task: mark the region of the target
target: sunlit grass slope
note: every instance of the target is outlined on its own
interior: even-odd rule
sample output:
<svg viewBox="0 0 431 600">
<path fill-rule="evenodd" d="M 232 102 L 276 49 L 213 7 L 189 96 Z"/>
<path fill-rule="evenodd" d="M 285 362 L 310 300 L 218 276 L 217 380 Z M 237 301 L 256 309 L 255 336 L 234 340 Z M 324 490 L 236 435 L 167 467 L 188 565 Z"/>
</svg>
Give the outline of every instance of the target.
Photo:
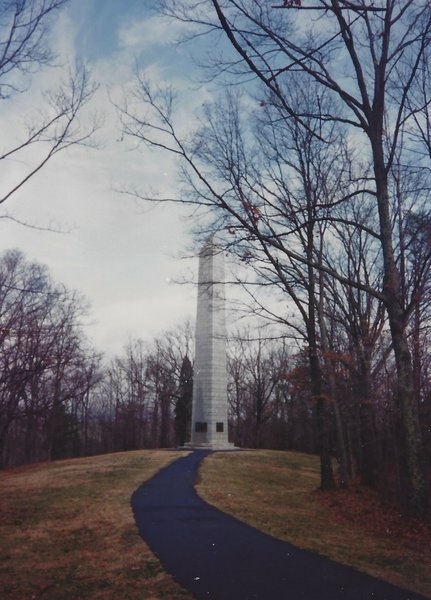
<svg viewBox="0 0 431 600">
<path fill-rule="evenodd" d="M 5 600 L 40 598 L 49 599 L 184 599 L 191 598 L 162 569 L 159 562 L 138 535 L 130 506 L 130 496 L 136 488 L 160 469 L 184 453 L 161 451 L 138 451 L 81 459 L 61 461 L 0 472 L 0 597 Z"/>
<path fill-rule="evenodd" d="M 307 548 L 391 582 L 398 586 L 416 591 L 431 597 L 431 525 L 404 519 L 394 509 L 382 506 L 376 495 L 356 485 L 349 490 L 332 493 L 324 493 L 317 491 L 319 484 L 319 463 L 317 457 L 296 453 L 259 450 L 213 454 L 204 461 L 200 471 L 198 493 L 208 502 L 265 532 L 303 548 Z"/>
</svg>

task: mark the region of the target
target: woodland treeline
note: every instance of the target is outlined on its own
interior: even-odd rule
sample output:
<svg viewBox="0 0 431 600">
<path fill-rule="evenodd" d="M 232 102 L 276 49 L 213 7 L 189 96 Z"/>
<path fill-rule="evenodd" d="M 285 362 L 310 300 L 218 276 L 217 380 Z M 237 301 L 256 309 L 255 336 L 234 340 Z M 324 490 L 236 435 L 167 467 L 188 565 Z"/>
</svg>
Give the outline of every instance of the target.
<svg viewBox="0 0 431 600">
<path fill-rule="evenodd" d="M 0 434 L 2 466 L 100 453 L 181 445 L 189 439 L 193 377 L 193 327 L 187 322 L 149 341 L 131 339 L 126 343 L 122 354 L 108 361 L 92 349 L 85 335 L 85 320 L 88 308 L 82 297 L 54 283 L 44 267 L 26 260 L 19 250 L 10 250 L 0 257 L 0 350 L 1 370 L 0 407 Z M 365 352 L 357 329 L 356 303 L 347 297 L 344 305 L 337 304 L 338 317 L 318 355 L 325 366 L 322 372 L 322 394 L 328 416 L 328 442 L 338 485 L 346 485 L 353 479 L 374 487 L 389 501 L 402 503 L 404 499 L 400 412 L 393 355 L 383 312 Z M 231 440 L 240 447 L 291 449 L 311 453 L 319 452 L 319 432 L 308 362 L 308 349 L 305 339 L 263 336 L 266 329 L 253 328 L 233 332 L 228 343 L 228 391 Z M 415 359 L 419 417 L 429 457 L 431 450 L 431 356 L 428 350 L 430 330 L 425 321 L 420 326 L 418 340 L 412 327 L 410 338 Z"/>
</svg>

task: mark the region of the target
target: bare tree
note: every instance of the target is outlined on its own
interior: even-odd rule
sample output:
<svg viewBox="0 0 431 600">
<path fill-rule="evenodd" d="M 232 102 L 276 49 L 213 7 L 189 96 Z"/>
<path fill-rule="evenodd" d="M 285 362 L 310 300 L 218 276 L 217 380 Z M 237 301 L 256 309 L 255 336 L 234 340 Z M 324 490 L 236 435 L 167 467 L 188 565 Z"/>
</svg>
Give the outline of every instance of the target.
<svg viewBox="0 0 431 600">
<path fill-rule="evenodd" d="M 168 447 L 174 444 L 174 408 L 179 402 L 183 420 L 179 437 L 184 441 L 190 392 L 192 381 L 192 366 L 189 358 L 192 352 L 191 325 L 187 322 L 171 330 L 164 332 L 152 340 L 132 339 L 127 343 L 122 354 L 111 360 L 106 369 L 105 375 L 99 386 L 98 399 L 89 410 L 100 424 L 99 442 L 104 451 L 125 450 L 153 447 Z"/>
<path fill-rule="evenodd" d="M 23 91 L 26 87 L 26 75 L 36 72 L 46 65 L 52 64 L 55 57 L 48 45 L 46 37 L 55 14 L 65 5 L 68 0 L 4 0 L 0 8 L 0 99 L 9 98 L 15 94 Z"/>
<path fill-rule="evenodd" d="M 240 430 L 238 420 L 243 421 L 241 425 L 249 430 L 242 433 L 247 436 L 242 442 L 255 448 L 263 447 L 265 445 L 263 431 L 266 423 L 273 417 L 277 388 L 282 380 L 287 368 L 287 359 L 284 344 L 281 353 L 275 343 L 265 339 L 252 337 L 250 331 L 237 332 L 235 337 L 230 341 L 229 364 L 229 371 L 233 379 L 231 389 L 231 406 L 236 410 L 237 430 L 237 437 Z M 232 392 L 234 388 L 235 392 L 232 398 Z"/>
<path fill-rule="evenodd" d="M 96 370 L 96 355 L 88 346 L 81 329 L 81 321 L 86 312 L 86 304 L 80 296 L 52 282 L 46 269 L 40 265 L 27 262 L 19 251 L 8 251 L 0 258 L 0 455 L 5 463 L 8 453 L 10 462 L 28 462 L 63 455 L 79 454 L 81 450 L 81 423 L 79 419 L 83 400 L 97 381 Z M 91 362 L 92 377 L 88 375 Z"/>
<path fill-rule="evenodd" d="M 184 393 L 190 394 L 190 388 L 186 391 L 184 386 L 187 386 L 186 380 L 190 380 L 190 370 L 192 366 L 189 358 L 192 347 L 192 329 L 190 324 L 187 320 L 183 325 L 166 332 L 156 338 L 149 352 L 148 363 L 149 380 L 154 400 L 154 408 L 155 414 L 158 418 L 158 438 L 155 444 L 162 448 L 172 445 L 173 421 L 173 410 L 181 398 L 184 400 Z M 184 367 L 189 369 L 188 374 L 184 372 Z"/>
<path fill-rule="evenodd" d="M 6 172 L 12 159 L 25 158 L 26 166 L 25 171 L 18 174 L 13 182 L 2 186 L 0 193 L 0 204 L 4 203 L 23 186 L 52 158 L 59 152 L 73 145 L 90 145 L 93 135 L 100 124 L 100 120 L 88 117 L 86 124 L 80 119 L 96 88 L 84 64 L 77 63 L 74 67 L 68 67 L 63 75 L 59 77 L 57 86 L 43 92 L 40 98 L 40 108 L 24 118 L 22 114 L 16 128 L 20 131 L 22 122 L 29 123 L 20 138 L 6 146 L 4 139 L 0 147 L 0 167 Z M 49 33 L 55 16 L 68 0 L 7 0 L 1 3 L 0 12 L 0 99 L 3 103 L 11 102 L 16 95 L 25 93 L 31 89 L 32 77 L 44 67 L 59 68 L 55 63 L 55 55 L 49 45 Z"/>
<path fill-rule="evenodd" d="M 358 469 L 364 484 L 375 486 L 377 482 L 377 469 L 378 465 L 375 441 L 374 415 L 375 407 L 372 380 L 372 368 L 377 360 L 377 345 L 386 322 L 386 314 L 381 299 L 366 293 L 358 287 L 344 285 L 320 272 L 320 305 L 319 310 L 322 345 L 329 384 L 337 397 L 342 398 L 340 409 L 355 414 L 354 422 L 358 424 L 350 438 L 357 438 L 349 468 L 354 472 Z M 336 224 L 337 240 L 342 249 L 337 263 L 339 271 L 352 281 L 365 281 L 375 289 L 380 289 L 381 275 L 381 258 L 377 240 L 366 231 L 372 228 L 372 221 L 375 217 L 372 203 L 363 197 L 348 206 L 352 216 L 358 224 L 362 224 L 356 235 L 352 235 L 351 229 L 347 224 L 347 219 Z M 349 402 L 346 402 L 342 376 L 335 377 L 335 373 L 340 373 L 340 364 L 343 370 L 348 367 L 351 391 Z M 349 419 L 343 417 L 344 427 L 348 428 Z M 345 439 L 347 434 L 346 428 L 342 434 Z"/>
</svg>

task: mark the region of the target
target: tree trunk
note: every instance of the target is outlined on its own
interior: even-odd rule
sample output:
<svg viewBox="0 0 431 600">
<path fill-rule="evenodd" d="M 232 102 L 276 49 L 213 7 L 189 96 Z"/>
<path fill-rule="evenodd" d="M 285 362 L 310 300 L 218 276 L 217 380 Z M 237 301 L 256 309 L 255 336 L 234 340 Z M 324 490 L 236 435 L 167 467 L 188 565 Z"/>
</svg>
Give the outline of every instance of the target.
<svg viewBox="0 0 431 600">
<path fill-rule="evenodd" d="M 254 416 L 253 430 L 253 448 L 257 449 L 261 447 L 261 433 L 263 420 L 262 409 L 262 399 L 260 395 L 259 391 L 257 391 L 255 400 L 256 402 L 256 408 Z"/>
<path fill-rule="evenodd" d="M 392 226 L 389 207 L 390 207 L 386 169 L 384 165 L 384 153 L 377 126 L 376 137 L 373 144 L 374 168 L 380 225 L 380 230 L 384 267 L 384 291 L 385 303 L 388 315 L 397 373 L 397 390 L 401 416 L 401 424 L 403 439 L 403 452 L 406 481 L 407 511 L 410 515 L 419 518 L 424 517 L 427 511 L 427 493 L 426 482 L 423 470 L 423 448 L 419 423 L 415 402 L 412 363 L 405 330 L 406 324 L 406 318 L 403 306 L 400 277 L 395 261 L 392 240 Z"/>
<path fill-rule="evenodd" d="M 318 353 L 317 334 L 317 323 L 316 314 L 317 310 L 316 297 L 316 283 L 315 272 L 312 266 L 313 256 L 315 250 L 314 229 L 314 216 L 310 193 L 308 196 L 307 210 L 309 222 L 307 229 L 307 244 L 306 251 L 308 262 L 307 272 L 308 286 L 308 312 L 307 335 L 309 347 L 309 365 L 312 395 L 315 408 L 321 471 L 321 490 L 335 489 L 335 481 L 333 473 L 330 449 L 328 402 L 322 397 L 322 377 L 320 361 Z"/>
<path fill-rule="evenodd" d="M 327 400 L 320 396 L 315 397 L 316 405 L 316 413 L 319 442 L 321 477 L 320 490 L 330 490 L 335 489 L 335 483 L 332 466 L 329 441 L 329 420 L 328 409 L 326 405 Z"/>
<path fill-rule="evenodd" d="M 391 312 L 388 306 L 388 312 L 393 314 L 389 318 L 397 371 L 398 397 L 401 416 L 401 428 L 403 436 L 403 465 L 406 476 L 406 484 L 407 508 L 410 515 L 419 518 L 424 517 L 427 512 L 427 487 L 423 469 L 424 459 L 421 429 L 419 423 L 418 413 L 414 395 L 413 374 L 410 353 L 402 320 L 398 317 L 396 308 L 391 307 Z"/>
<path fill-rule="evenodd" d="M 335 482 L 333 473 L 330 449 L 329 422 L 330 417 L 326 400 L 322 394 L 321 375 L 319 360 L 315 343 L 315 338 L 311 337 L 311 343 L 309 347 L 309 360 L 311 385 L 316 416 L 321 473 L 320 489 L 325 490 L 335 489 Z"/>
<path fill-rule="evenodd" d="M 8 424 L 1 425 L 0 423 L 0 469 L 3 469 L 6 465 L 6 448 L 7 434 L 9 426 Z"/>
<path fill-rule="evenodd" d="M 343 421 L 337 395 L 337 390 L 334 376 L 330 368 L 328 373 L 331 396 L 334 412 L 337 441 L 338 458 L 339 464 L 340 486 L 342 488 L 347 488 L 349 485 L 349 474 L 347 454 Z"/>
<path fill-rule="evenodd" d="M 349 484 L 349 473 L 345 435 L 341 412 L 337 396 L 337 390 L 335 372 L 333 360 L 330 357 L 326 362 L 327 375 L 329 384 L 330 392 L 334 410 L 338 455 L 340 479 L 340 488 L 347 488 Z M 319 305 L 319 319 L 323 352 L 329 354 L 330 350 L 326 325 L 324 320 L 322 303 L 323 297 L 323 286 L 321 286 L 321 301 Z"/>
<path fill-rule="evenodd" d="M 370 367 L 368 358 L 365 356 L 360 356 L 358 391 L 359 403 L 360 439 L 361 444 L 360 453 L 358 464 L 359 473 L 362 484 L 375 488 L 377 482 L 376 467 L 378 462 L 376 436 L 374 413 L 374 409 L 370 393 Z"/>
<path fill-rule="evenodd" d="M 169 435 L 170 409 L 170 395 L 163 391 L 160 395 L 161 414 L 160 423 L 160 430 L 159 447 L 164 448 L 168 447 Z"/>
<path fill-rule="evenodd" d="M 422 357 L 421 338 L 420 334 L 421 326 L 421 318 L 419 302 L 416 302 L 413 313 L 412 350 L 413 354 L 412 359 L 414 394 L 416 400 L 416 404 L 419 405 L 421 396 L 422 364 L 423 356 Z"/>
</svg>

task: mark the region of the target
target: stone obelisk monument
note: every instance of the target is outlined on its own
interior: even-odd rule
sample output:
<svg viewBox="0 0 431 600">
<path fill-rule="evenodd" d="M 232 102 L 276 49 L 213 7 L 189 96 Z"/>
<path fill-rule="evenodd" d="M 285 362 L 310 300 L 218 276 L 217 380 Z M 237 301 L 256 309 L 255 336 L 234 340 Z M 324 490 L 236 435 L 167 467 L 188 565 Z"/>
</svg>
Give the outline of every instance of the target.
<svg viewBox="0 0 431 600">
<path fill-rule="evenodd" d="M 205 243 L 199 255 L 199 269 L 195 348 L 191 434 L 190 447 L 217 449 L 234 449 L 233 444 L 228 443 L 226 345 L 224 255 L 222 249 L 217 245 L 213 235 Z"/>
</svg>

